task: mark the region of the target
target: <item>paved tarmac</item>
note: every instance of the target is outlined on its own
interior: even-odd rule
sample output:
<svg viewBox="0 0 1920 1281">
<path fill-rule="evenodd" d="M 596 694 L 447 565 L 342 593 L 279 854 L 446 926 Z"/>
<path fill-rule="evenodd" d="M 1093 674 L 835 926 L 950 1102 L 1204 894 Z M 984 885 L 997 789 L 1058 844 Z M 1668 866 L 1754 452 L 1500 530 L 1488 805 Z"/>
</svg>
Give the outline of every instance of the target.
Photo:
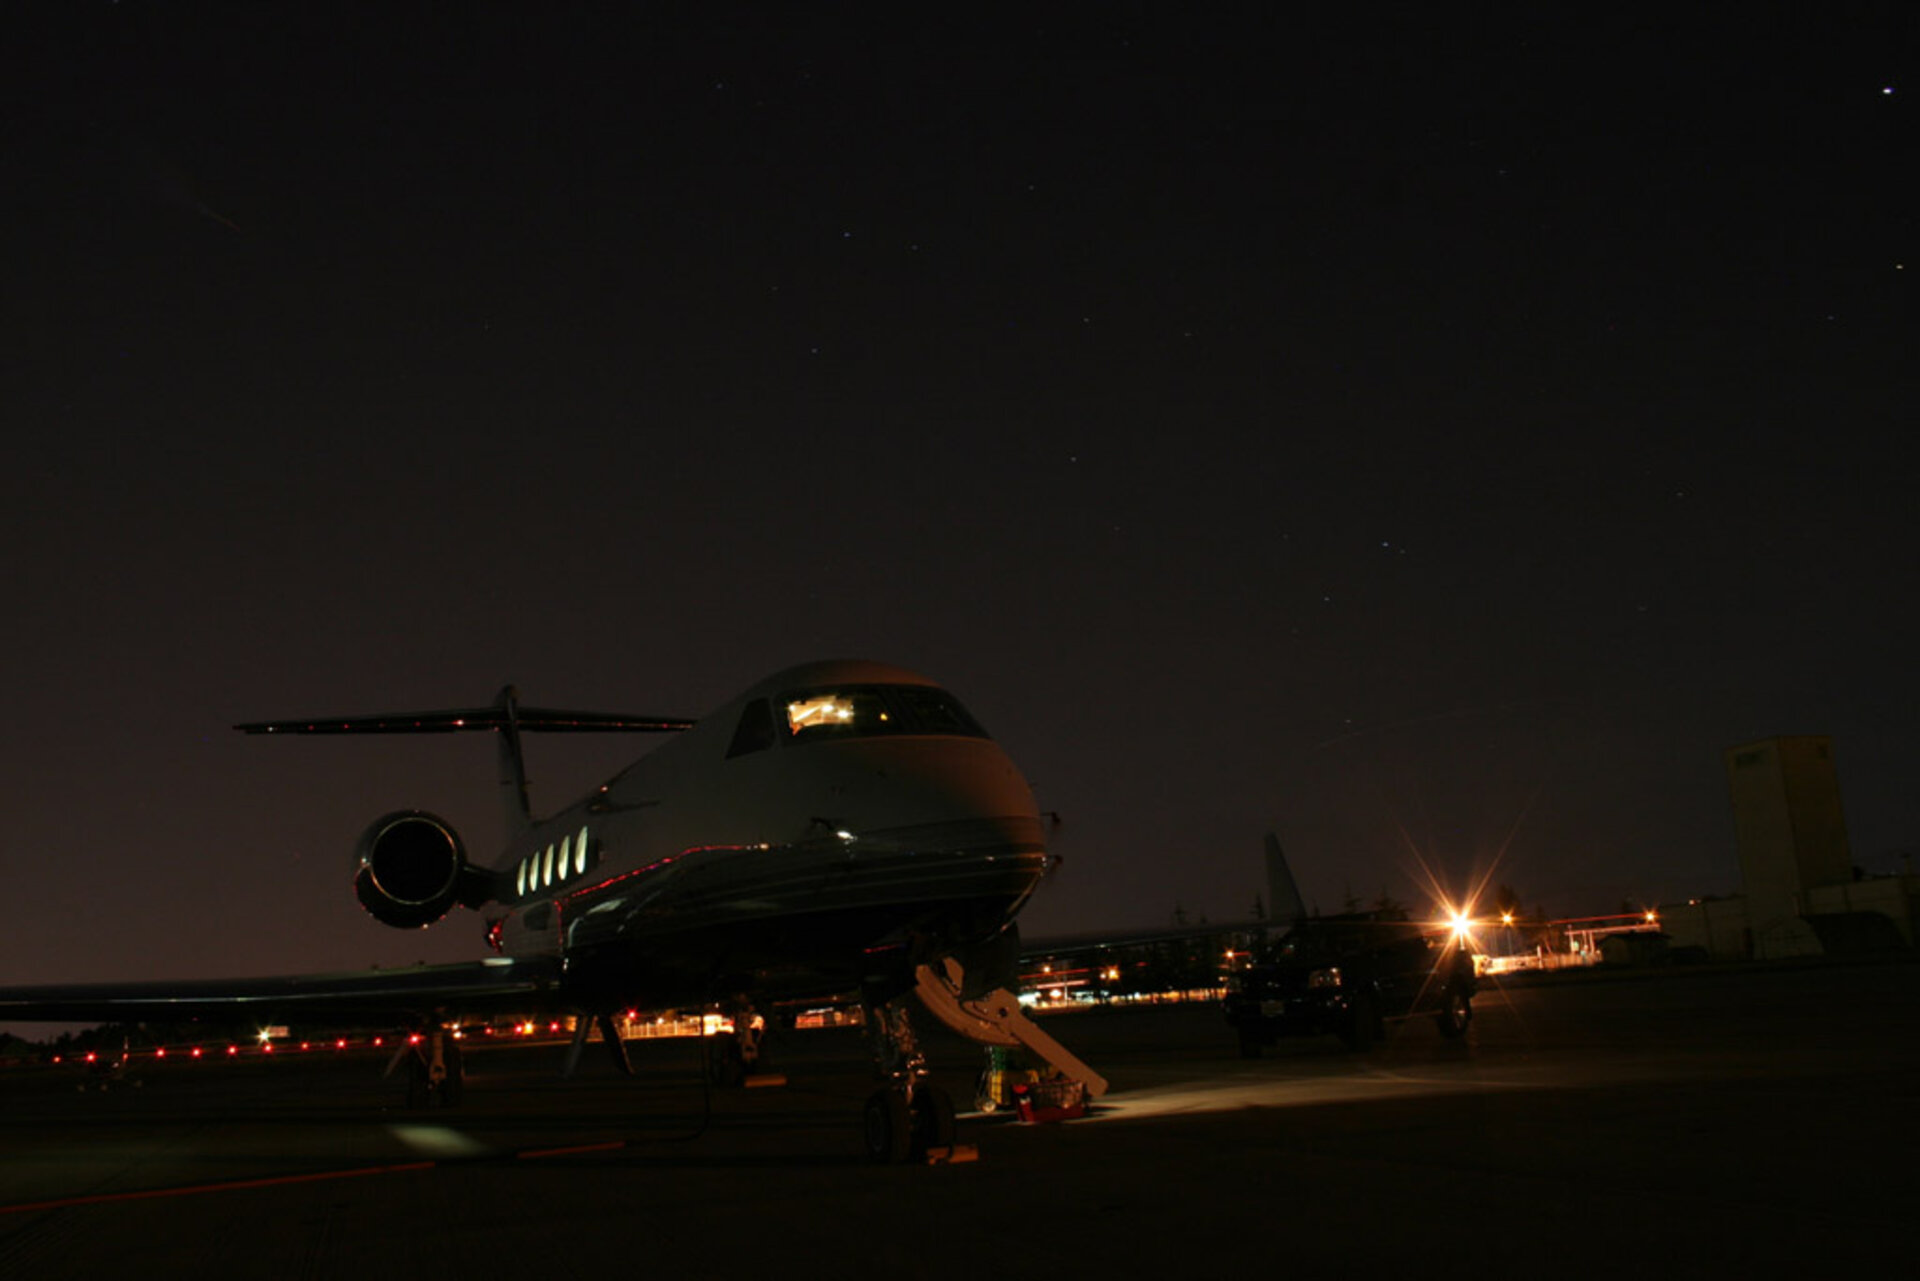
<svg viewBox="0 0 1920 1281">
<path fill-rule="evenodd" d="M 365 1278 L 536 1270 L 543 1279 L 659 1269 L 677 1276 L 1209 1275 L 1252 1268 L 1299 1276 L 1603 1274 L 1912 1275 L 1920 1217 L 1920 963 L 1899 962 L 1600 976 L 1483 991 L 1466 1043 L 1444 1042 L 1428 1022 L 1401 1025 L 1380 1049 L 1354 1057 L 1328 1037 L 1284 1044 L 1262 1060 L 1245 1061 L 1211 1005 L 1063 1013 L 1047 1026 L 1113 1080 L 1105 1105 L 1084 1121 L 1028 1127 L 997 1116 L 962 1121 L 979 1160 L 945 1167 L 872 1167 L 860 1154 L 859 1109 L 870 1086 L 858 1031 L 797 1032 L 776 1046 L 791 1083 L 780 1089 L 707 1091 L 690 1041 L 639 1045 L 644 1080 L 620 1080 L 597 1055 L 577 1081 L 558 1082 L 556 1047 L 474 1053 L 461 1109 L 409 1113 L 371 1055 L 296 1056 L 243 1065 L 168 1065 L 102 1094 L 45 1071 L 0 1075 L 0 1276 L 28 1278 L 107 1275 Z M 970 1098 L 975 1050 L 928 1035 L 938 1075 L 958 1099 Z"/>
</svg>

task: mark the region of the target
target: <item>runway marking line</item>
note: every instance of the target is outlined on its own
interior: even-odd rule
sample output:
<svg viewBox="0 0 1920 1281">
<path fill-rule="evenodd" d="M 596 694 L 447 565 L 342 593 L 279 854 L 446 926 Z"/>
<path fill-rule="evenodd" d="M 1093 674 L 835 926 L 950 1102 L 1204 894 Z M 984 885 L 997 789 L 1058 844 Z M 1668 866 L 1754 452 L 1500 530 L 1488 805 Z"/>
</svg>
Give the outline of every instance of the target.
<svg viewBox="0 0 1920 1281">
<path fill-rule="evenodd" d="M 85 1195 L 34 1202 L 0 1205 L 0 1214 L 39 1212 L 72 1207 L 230 1191 L 385 1174 L 413 1172 L 434 1168 L 438 1163 L 433 1160 L 335 1171 L 274 1176 L 214 1183 Z"/>
</svg>

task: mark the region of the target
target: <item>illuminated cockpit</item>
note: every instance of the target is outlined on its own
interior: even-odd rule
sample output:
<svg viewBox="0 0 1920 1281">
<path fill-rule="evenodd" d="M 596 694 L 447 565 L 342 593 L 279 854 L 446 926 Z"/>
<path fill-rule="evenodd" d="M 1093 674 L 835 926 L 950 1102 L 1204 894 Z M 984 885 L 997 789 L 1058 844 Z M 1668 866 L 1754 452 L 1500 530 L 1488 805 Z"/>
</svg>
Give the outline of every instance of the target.
<svg viewBox="0 0 1920 1281">
<path fill-rule="evenodd" d="M 915 685 L 859 685 L 788 693 L 782 700 L 787 740 L 794 743 L 826 738 L 869 737 L 885 735 L 950 735 L 985 738 L 987 734 L 950 693 L 936 687 Z"/>
</svg>

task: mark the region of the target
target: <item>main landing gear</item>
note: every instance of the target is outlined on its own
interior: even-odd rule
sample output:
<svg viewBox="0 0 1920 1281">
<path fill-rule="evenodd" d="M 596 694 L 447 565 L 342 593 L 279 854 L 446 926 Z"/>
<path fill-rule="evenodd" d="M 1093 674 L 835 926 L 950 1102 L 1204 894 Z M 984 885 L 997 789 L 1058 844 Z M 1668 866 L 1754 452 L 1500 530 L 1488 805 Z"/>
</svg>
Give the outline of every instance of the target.
<svg viewBox="0 0 1920 1281">
<path fill-rule="evenodd" d="M 870 1042 L 878 1072 L 885 1083 L 866 1099 L 863 1117 L 863 1137 L 869 1158 L 882 1164 L 924 1160 L 953 1148 L 956 1124 L 953 1101 L 945 1091 L 928 1079 L 925 1060 L 920 1052 L 902 999 L 880 1005 L 868 1004 L 865 1011 Z"/>
<path fill-rule="evenodd" d="M 407 1076 L 406 1106 L 413 1109 L 457 1106 L 462 1099 L 464 1078 L 459 1042 L 451 1029 L 437 1025 L 411 1035 L 389 1063 L 385 1073 L 389 1075 L 404 1063 Z"/>
<path fill-rule="evenodd" d="M 766 1025 L 765 1018 L 744 1004 L 728 1011 L 733 1030 L 731 1034 L 717 1034 L 707 1038 L 707 1067 L 709 1079 L 715 1086 L 742 1086 L 760 1074 Z"/>
</svg>

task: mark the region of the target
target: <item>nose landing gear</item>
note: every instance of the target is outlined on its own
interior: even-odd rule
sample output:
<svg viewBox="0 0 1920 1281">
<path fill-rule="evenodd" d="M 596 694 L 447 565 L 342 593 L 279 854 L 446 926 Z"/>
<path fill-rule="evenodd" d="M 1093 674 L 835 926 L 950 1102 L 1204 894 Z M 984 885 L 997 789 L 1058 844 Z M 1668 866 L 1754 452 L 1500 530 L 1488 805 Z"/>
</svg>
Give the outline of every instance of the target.
<svg viewBox="0 0 1920 1281">
<path fill-rule="evenodd" d="M 935 1160 L 952 1152 L 956 1125 L 952 1097 L 928 1078 L 924 1056 L 920 1053 L 907 1010 L 899 999 L 885 1004 L 866 1006 L 866 1023 L 878 1073 L 885 1083 L 867 1098 L 863 1115 L 863 1135 L 868 1156 L 880 1164 Z"/>
</svg>

